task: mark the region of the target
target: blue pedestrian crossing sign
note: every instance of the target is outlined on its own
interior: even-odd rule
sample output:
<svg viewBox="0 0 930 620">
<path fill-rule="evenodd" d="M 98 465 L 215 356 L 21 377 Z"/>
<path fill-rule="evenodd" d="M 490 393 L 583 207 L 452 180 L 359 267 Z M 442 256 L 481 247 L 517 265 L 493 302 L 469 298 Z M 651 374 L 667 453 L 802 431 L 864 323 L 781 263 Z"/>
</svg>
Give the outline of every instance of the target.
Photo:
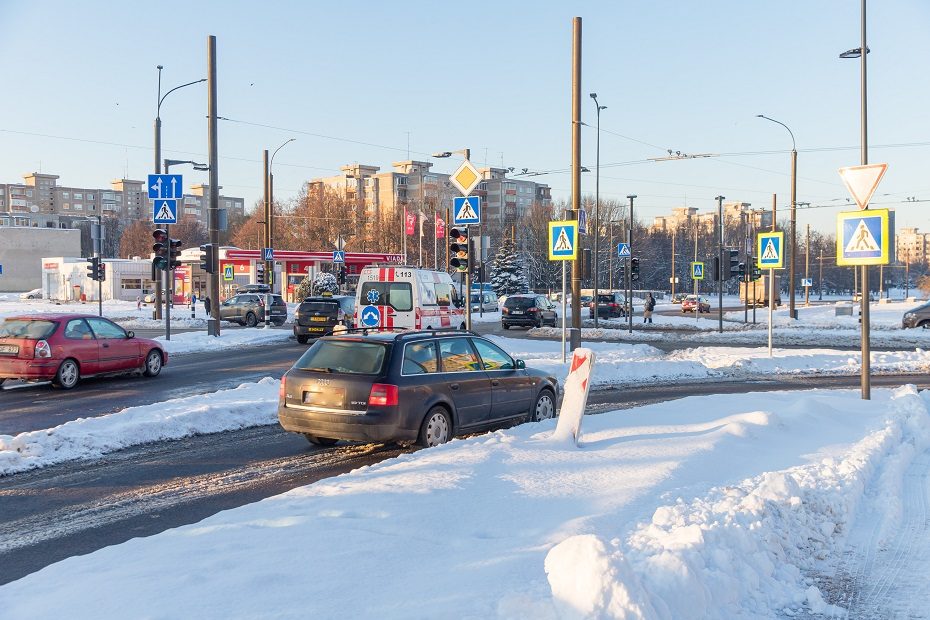
<svg viewBox="0 0 930 620">
<path fill-rule="evenodd" d="M 890 257 L 894 254 L 891 250 L 893 236 L 891 232 L 891 215 L 888 209 L 869 209 L 860 211 L 839 213 L 837 220 L 837 265 L 888 265 Z"/>
<path fill-rule="evenodd" d="M 577 256 L 578 242 L 578 220 L 568 220 L 566 221 L 550 221 L 548 225 L 549 235 L 549 260 L 575 260 Z"/>
<path fill-rule="evenodd" d="M 381 321 L 381 314 L 379 310 L 376 306 L 370 305 L 364 307 L 361 312 L 361 316 L 360 321 L 364 327 L 375 327 L 379 325 Z"/>
<path fill-rule="evenodd" d="M 629 243 L 619 243 L 617 247 L 618 257 L 623 258 L 627 258 L 631 257 L 631 251 Z"/>
<path fill-rule="evenodd" d="M 703 262 L 691 262 L 692 272 L 692 280 L 703 280 L 705 271 Z"/>
<path fill-rule="evenodd" d="M 162 199 L 153 201 L 153 223 L 158 224 L 176 224 L 178 220 L 177 215 L 177 200 L 169 199 Z"/>
<path fill-rule="evenodd" d="M 480 224 L 481 220 L 480 216 L 481 212 L 480 198 L 477 196 L 467 196 L 465 197 L 455 197 L 453 200 L 453 224 L 458 225 Z"/>
<path fill-rule="evenodd" d="M 263 248 L 263 261 L 274 261 L 274 252 L 273 248 Z"/>
<path fill-rule="evenodd" d="M 224 281 L 234 281 L 234 265 L 228 264 L 223 266 L 223 275 Z"/>
<path fill-rule="evenodd" d="M 345 251 L 335 250 L 333 252 L 333 256 L 332 263 L 345 263 Z"/>
<path fill-rule="evenodd" d="M 761 269 L 780 269 L 784 268 L 784 232 L 771 232 L 759 233 L 757 239 L 757 266 Z"/>
<path fill-rule="evenodd" d="M 162 199 L 179 199 L 183 198 L 183 190 L 182 175 L 162 174 L 150 174 L 148 177 L 148 198 L 153 200 Z"/>
</svg>

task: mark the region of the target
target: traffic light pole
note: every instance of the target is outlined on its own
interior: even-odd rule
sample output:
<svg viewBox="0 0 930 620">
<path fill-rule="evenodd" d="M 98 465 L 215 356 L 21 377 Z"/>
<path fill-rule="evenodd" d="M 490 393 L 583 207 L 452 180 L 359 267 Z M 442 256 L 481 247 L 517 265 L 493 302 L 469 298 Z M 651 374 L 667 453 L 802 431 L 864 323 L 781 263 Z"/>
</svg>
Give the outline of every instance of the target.
<svg viewBox="0 0 930 620">
<path fill-rule="evenodd" d="M 171 306 L 173 295 L 173 272 L 171 267 L 172 259 L 171 254 L 172 250 L 171 246 L 170 227 L 167 223 L 164 227 L 167 236 L 168 250 L 168 269 L 164 271 L 165 283 L 164 289 L 165 305 L 165 309 L 164 313 L 165 319 L 166 340 L 170 340 L 171 332 L 170 326 L 171 324 Z"/>
<path fill-rule="evenodd" d="M 718 299 L 718 329 L 719 333 L 723 333 L 723 322 L 722 318 L 723 312 L 723 240 L 724 226 L 722 204 L 724 198 L 721 194 L 716 197 L 718 204 L 718 215 L 719 223 L 718 246 L 718 270 L 717 277 Z M 729 265 L 729 255 L 727 258 L 727 265 Z M 700 300 L 698 300 L 698 308 L 699 310 Z"/>
<path fill-rule="evenodd" d="M 208 320 L 208 334 L 219 337 L 220 333 L 219 309 L 220 303 L 219 262 L 219 227 L 218 158 L 217 129 L 217 84 L 216 61 L 216 37 L 210 34 L 208 42 L 208 130 L 210 195 L 209 210 L 209 227 L 210 241 L 214 249 L 212 264 L 213 272 L 210 276 L 208 283 L 208 297 L 210 301 L 210 316 Z"/>
<path fill-rule="evenodd" d="M 572 152 L 571 165 L 571 219 L 578 221 L 581 209 L 581 94 L 582 50 L 582 17 L 573 17 L 571 105 L 571 148 Z M 570 346 L 573 351 L 581 346 L 581 293 L 582 267 L 580 259 L 576 258 L 572 260 L 571 275 L 572 301 L 572 325 L 570 333 Z"/>
</svg>

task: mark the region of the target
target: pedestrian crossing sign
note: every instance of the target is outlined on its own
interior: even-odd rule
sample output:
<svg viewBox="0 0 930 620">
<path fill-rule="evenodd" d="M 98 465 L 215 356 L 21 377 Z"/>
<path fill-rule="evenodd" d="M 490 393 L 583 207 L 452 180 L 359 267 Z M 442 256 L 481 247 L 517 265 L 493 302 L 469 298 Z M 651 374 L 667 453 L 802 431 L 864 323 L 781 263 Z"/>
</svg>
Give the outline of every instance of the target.
<svg viewBox="0 0 930 620">
<path fill-rule="evenodd" d="M 691 262 L 692 272 L 692 280 L 704 280 L 704 262 Z"/>
<path fill-rule="evenodd" d="M 477 196 L 468 196 L 464 197 L 455 197 L 453 200 L 453 224 L 458 225 L 462 225 L 481 224 L 481 219 L 480 198 Z"/>
<path fill-rule="evenodd" d="M 223 267 L 223 276 L 224 281 L 234 281 L 234 265 L 230 264 L 224 264 Z"/>
<path fill-rule="evenodd" d="M 757 266 L 761 269 L 780 269 L 784 268 L 784 232 L 769 232 L 759 233 L 757 237 Z"/>
<path fill-rule="evenodd" d="M 549 260 L 574 260 L 577 258 L 578 240 L 578 220 L 568 220 L 566 221 L 550 221 L 548 225 L 549 237 Z"/>
<path fill-rule="evenodd" d="M 891 215 L 888 209 L 869 209 L 861 211 L 839 213 L 837 219 L 837 265 L 853 266 L 858 265 L 887 265 L 892 254 Z"/>
</svg>

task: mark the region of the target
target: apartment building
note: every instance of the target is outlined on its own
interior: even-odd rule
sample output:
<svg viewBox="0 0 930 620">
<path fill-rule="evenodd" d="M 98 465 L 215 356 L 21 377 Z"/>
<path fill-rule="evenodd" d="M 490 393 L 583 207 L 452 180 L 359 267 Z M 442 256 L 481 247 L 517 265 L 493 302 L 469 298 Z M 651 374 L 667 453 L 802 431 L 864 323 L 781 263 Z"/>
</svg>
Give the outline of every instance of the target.
<svg viewBox="0 0 930 620">
<path fill-rule="evenodd" d="M 86 188 L 58 185 L 59 175 L 34 172 L 23 175 L 24 183 L 0 183 L 0 225 L 63 228 L 67 228 L 75 221 L 98 216 L 119 218 L 124 221 L 152 220 L 152 205 L 147 192 L 146 181 L 127 179 L 112 180 L 109 188 Z M 208 226 L 209 185 L 195 185 L 182 201 L 182 215 L 194 216 Z M 227 209 L 229 218 L 244 215 L 244 198 L 220 196 L 220 208 Z"/>
<path fill-rule="evenodd" d="M 930 233 L 920 233 L 917 227 L 911 228 L 902 228 L 895 236 L 896 259 L 900 263 L 906 263 L 910 264 L 928 262 L 928 248 L 930 248 Z"/>
<path fill-rule="evenodd" d="M 694 207 L 678 207 L 673 209 L 670 215 L 655 217 L 651 228 L 652 232 L 670 232 L 681 228 L 702 227 L 708 231 L 712 231 L 717 222 L 718 210 L 714 210 L 701 213 Z M 752 228 L 759 229 L 772 226 L 772 211 L 751 210 L 751 203 L 739 202 L 731 202 L 722 204 L 723 217 L 725 223 L 746 221 Z"/>
</svg>

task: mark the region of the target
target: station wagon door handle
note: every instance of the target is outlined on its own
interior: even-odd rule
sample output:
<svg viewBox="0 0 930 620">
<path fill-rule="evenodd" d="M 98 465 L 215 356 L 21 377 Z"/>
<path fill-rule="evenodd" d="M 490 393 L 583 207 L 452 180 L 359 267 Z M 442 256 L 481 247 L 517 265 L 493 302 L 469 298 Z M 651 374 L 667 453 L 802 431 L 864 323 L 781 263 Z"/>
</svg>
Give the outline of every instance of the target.
<svg viewBox="0 0 930 620">
<path fill-rule="evenodd" d="M 459 388 L 459 384 L 457 383 L 453 383 L 449 385 L 452 390 L 456 390 Z"/>
<path fill-rule="evenodd" d="M 498 386 L 499 384 L 499 380 L 495 380 L 497 379 L 491 381 L 492 386 Z"/>
</svg>

